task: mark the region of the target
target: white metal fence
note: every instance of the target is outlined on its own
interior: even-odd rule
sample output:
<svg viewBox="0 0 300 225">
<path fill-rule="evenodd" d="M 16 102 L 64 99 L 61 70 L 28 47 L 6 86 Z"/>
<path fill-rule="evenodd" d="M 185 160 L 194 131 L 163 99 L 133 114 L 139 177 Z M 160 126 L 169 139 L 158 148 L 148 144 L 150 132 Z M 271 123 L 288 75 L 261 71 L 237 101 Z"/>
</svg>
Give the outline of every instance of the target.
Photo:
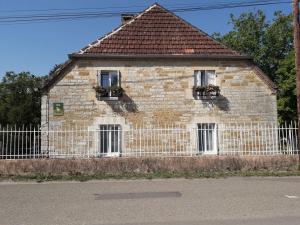
<svg viewBox="0 0 300 225">
<path fill-rule="evenodd" d="M 0 127 L 0 159 L 48 158 L 86 158 L 112 156 L 130 157 L 177 156 L 214 155 L 259 155 L 298 154 L 297 131 L 297 123 L 293 122 L 288 124 L 286 123 L 281 125 L 268 123 L 220 124 L 206 123 L 198 124 L 193 127 L 177 126 L 173 126 L 133 128 L 124 128 L 119 125 L 99 125 L 97 129 L 90 129 L 86 127 L 59 127 L 48 129 L 37 127 Z"/>
</svg>

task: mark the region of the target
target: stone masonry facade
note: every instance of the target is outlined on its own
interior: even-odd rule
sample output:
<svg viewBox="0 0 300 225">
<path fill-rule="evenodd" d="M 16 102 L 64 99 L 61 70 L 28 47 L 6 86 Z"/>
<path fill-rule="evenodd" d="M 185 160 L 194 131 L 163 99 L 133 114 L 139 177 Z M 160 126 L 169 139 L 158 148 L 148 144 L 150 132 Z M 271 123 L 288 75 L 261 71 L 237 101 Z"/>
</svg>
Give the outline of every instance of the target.
<svg viewBox="0 0 300 225">
<path fill-rule="evenodd" d="M 122 128 L 153 126 L 151 127 L 162 127 L 167 125 L 182 126 L 189 128 L 196 127 L 198 123 L 245 123 L 256 122 L 277 123 L 276 94 L 258 75 L 250 61 L 241 60 L 165 59 L 129 60 L 80 59 L 70 66 L 61 78 L 48 91 L 42 98 L 42 126 L 44 131 L 64 127 L 84 126 L 94 130 L 101 124 L 120 124 Z M 122 88 L 125 90 L 125 94 L 117 100 L 113 101 L 97 100 L 94 88 L 97 84 L 97 73 L 102 70 L 109 70 L 120 71 Z M 194 77 L 194 70 L 214 70 L 216 74 L 216 83 L 220 88 L 222 95 L 211 101 L 195 99 L 193 95 Z M 59 116 L 53 115 L 53 103 L 59 103 L 64 104 L 64 114 Z M 44 137 L 43 144 L 44 149 L 50 148 L 53 152 L 57 146 Z"/>
</svg>

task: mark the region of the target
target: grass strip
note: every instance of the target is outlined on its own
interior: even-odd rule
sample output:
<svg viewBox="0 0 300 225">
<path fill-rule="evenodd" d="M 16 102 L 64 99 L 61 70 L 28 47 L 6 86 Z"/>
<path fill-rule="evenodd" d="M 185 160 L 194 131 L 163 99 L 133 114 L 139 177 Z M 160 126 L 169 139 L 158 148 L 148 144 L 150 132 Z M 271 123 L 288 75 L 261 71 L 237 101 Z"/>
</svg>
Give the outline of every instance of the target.
<svg viewBox="0 0 300 225">
<path fill-rule="evenodd" d="M 267 177 L 271 176 L 275 177 L 292 176 L 300 176 L 300 171 L 272 171 L 263 170 L 259 171 L 225 171 L 221 172 L 211 171 L 213 172 L 194 171 L 178 172 L 162 171 L 147 173 L 126 172 L 118 173 L 109 173 L 99 172 L 92 174 L 75 173 L 65 174 L 56 174 L 46 173 L 48 174 L 41 173 L 25 175 L 0 175 L 0 180 L 3 181 L 11 180 L 12 181 L 34 181 L 38 182 L 53 181 L 79 181 L 100 180 L 117 179 L 115 180 L 126 179 L 153 179 L 176 178 L 196 179 L 199 178 L 222 178 L 239 176 L 240 177 Z"/>
</svg>

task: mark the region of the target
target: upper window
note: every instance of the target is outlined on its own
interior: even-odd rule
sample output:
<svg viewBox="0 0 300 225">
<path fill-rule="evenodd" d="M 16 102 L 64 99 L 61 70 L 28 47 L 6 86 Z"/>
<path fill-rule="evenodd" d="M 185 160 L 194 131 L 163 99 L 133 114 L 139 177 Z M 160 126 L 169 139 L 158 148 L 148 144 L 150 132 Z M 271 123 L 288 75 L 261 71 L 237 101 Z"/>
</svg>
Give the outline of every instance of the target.
<svg viewBox="0 0 300 225">
<path fill-rule="evenodd" d="M 195 86 L 206 86 L 211 84 L 212 85 L 216 85 L 216 74 L 214 70 L 197 70 L 194 72 L 195 76 Z"/>
<path fill-rule="evenodd" d="M 115 86 L 119 86 L 119 71 L 101 71 L 100 75 L 100 79 L 99 81 L 101 86 L 105 88 L 107 88 Z"/>
<path fill-rule="evenodd" d="M 110 99 L 121 97 L 123 93 L 123 89 L 121 88 L 120 81 L 120 75 L 119 71 L 115 71 L 103 70 L 98 73 L 98 86 L 99 86 L 96 91 L 97 91 L 99 97 L 107 97 Z"/>
</svg>

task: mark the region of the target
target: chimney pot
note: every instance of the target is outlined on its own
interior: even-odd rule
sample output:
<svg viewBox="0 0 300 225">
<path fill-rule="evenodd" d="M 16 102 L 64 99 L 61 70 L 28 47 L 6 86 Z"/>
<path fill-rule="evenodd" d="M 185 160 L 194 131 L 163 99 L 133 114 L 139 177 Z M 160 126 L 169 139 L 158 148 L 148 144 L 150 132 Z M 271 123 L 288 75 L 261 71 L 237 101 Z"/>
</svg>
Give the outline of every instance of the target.
<svg viewBox="0 0 300 225">
<path fill-rule="evenodd" d="M 124 24 L 133 19 L 134 18 L 134 14 L 122 14 L 121 17 L 122 24 Z"/>
</svg>

